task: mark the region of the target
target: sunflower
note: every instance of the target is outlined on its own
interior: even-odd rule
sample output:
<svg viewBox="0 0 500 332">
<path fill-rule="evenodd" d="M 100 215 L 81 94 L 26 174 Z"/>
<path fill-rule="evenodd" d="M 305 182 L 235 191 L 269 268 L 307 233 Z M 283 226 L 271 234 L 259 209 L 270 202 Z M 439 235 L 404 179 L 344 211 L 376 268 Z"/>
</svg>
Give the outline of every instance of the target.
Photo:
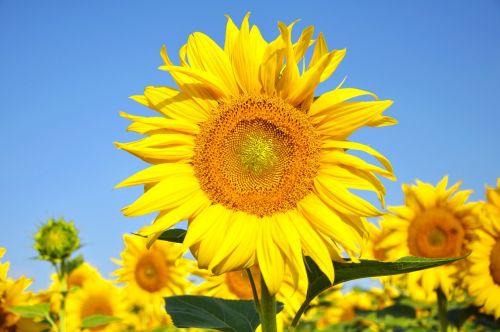
<svg viewBox="0 0 500 332">
<path fill-rule="evenodd" d="M 249 300 L 253 299 L 252 287 L 248 275 L 246 271 L 232 271 L 220 275 L 204 276 L 206 280 L 197 286 L 192 293 L 201 295 L 233 300 Z M 277 300 L 284 304 L 284 308 L 282 318 L 286 324 L 291 321 L 305 299 L 307 291 L 307 280 L 300 280 L 297 290 L 295 287 L 290 273 L 286 273 L 283 284 L 276 296 Z M 258 266 L 254 266 L 250 269 L 258 295 L 261 290 L 260 277 L 260 270 Z"/>
<path fill-rule="evenodd" d="M 469 265 L 464 282 L 470 295 L 475 298 L 475 304 L 482 306 L 484 311 L 495 316 L 495 318 L 500 318 L 500 177 L 497 181 L 497 188 L 486 188 L 487 202 L 484 204 L 481 219 L 481 229 L 477 232 L 478 238 L 470 244 L 470 248 L 473 253 L 467 258 Z"/>
<path fill-rule="evenodd" d="M 90 280 L 74 291 L 69 293 L 66 299 L 67 330 L 71 332 L 76 331 L 80 331 L 80 326 L 85 318 L 96 315 L 102 315 L 116 317 L 118 321 L 106 324 L 93 328 L 92 331 L 110 332 L 123 330 L 120 323 L 119 319 L 122 319 L 126 314 L 121 292 L 114 284 L 109 281 L 102 279 Z"/>
<path fill-rule="evenodd" d="M 417 180 L 416 185 L 402 185 L 405 196 L 405 206 L 387 208 L 393 213 L 384 216 L 383 221 L 385 232 L 389 233 L 379 245 L 382 249 L 386 247 L 388 256 L 391 260 L 410 255 L 414 256 L 432 258 L 456 257 L 466 254 L 468 244 L 474 236 L 473 232 L 477 226 L 477 203 L 470 203 L 466 202 L 472 191 L 468 190 L 459 191 L 460 181 L 447 189 L 449 177 L 445 177 L 435 186 Z M 458 282 L 457 275 L 459 268 L 463 262 L 459 262 L 427 270 L 419 271 L 403 276 L 410 294 L 414 299 L 432 302 L 435 301 L 435 290 L 440 288 L 448 298 Z"/>
<path fill-rule="evenodd" d="M 352 290 L 346 293 L 342 293 L 339 288 L 333 288 L 327 294 L 322 297 L 321 302 L 331 304 L 324 310 L 318 309 L 317 311 L 320 315 L 316 325 L 319 330 L 323 330 L 332 325 L 344 322 L 350 322 L 357 318 L 356 311 L 359 310 L 378 310 L 383 308 L 386 304 L 380 301 L 381 299 L 380 294 L 384 292 L 379 289 L 372 289 L 368 291 L 364 291 Z M 367 326 L 369 330 L 378 330 L 376 327 L 376 323 L 365 320 L 362 320 L 358 323 L 363 326 Z"/>
<path fill-rule="evenodd" d="M 332 259 L 339 260 L 343 251 L 352 257 L 357 256 L 366 228 L 364 218 L 381 215 L 376 207 L 352 193 L 350 189 L 371 190 L 382 200 L 385 189 L 376 175 L 393 179 L 392 167 L 387 159 L 371 147 L 347 140 L 351 133 L 364 126 L 376 127 L 394 124 L 395 120 L 382 114 L 392 103 L 364 90 L 337 87 L 315 99 L 315 88 L 333 73 L 343 58 L 346 50 L 329 51 L 322 33 L 313 41 L 313 26 L 306 28 L 295 43 L 291 40 L 294 23 L 288 26 L 279 22 L 279 36 L 269 43 L 263 38 L 257 26 L 250 27 L 247 14 L 239 28 L 228 17 L 224 47 L 220 47 L 208 36 L 200 32 L 193 33 L 180 51 L 180 65 L 174 65 L 163 46 L 161 53 L 164 63 L 160 68 L 170 73 L 178 87 L 146 87 L 144 95 L 132 97 L 138 102 L 161 113 L 156 118 L 121 114 L 133 122 L 127 129 L 148 136 L 132 143 L 115 143 L 119 147 L 153 165 L 122 182 L 118 186 L 144 185 L 146 193 L 122 211 L 128 216 L 137 216 L 159 211 L 154 223 L 142 232 L 152 242 L 163 232 L 180 221 L 187 219 L 189 223 L 183 249 L 191 248 L 200 268 L 207 269 L 216 274 L 243 269 L 258 264 L 265 282 L 271 294 L 277 293 L 283 281 L 285 270 L 291 270 L 296 287 L 306 274 L 302 254 L 310 255 L 330 280 L 334 279 Z M 351 150 L 364 152 L 376 158 L 382 166 L 373 165 L 350 153 Z M 310 62 L 305 66 L 305 56 L 311 46 Z M 356 97 L 374 98 L 366 101 L 352 101 Z M 302 74 L 297 65 L 304 60 Z"/>
<path fill-rule="evenodd" d="M 113 273 L 119 277 L 118 281 L 126 284 L 127 290 L 131 296 L 135 297 L 136 302 L 146 305 L 154 303 L 155 306 L 162 305 L 164 296 L 179 295 L 184 294 L 186 290 L 191 284 L 187 278 L 192 270 L 192 264 L 187 260 L 182 258 L 178 259 L 181 254 L 180 245 L 174 243 L 163 241 L 157 241 L 147 250 L 146 245 L 147 239 L 136 235 L 130 235 L 126 234 L 124 237 L 125 248 L 121 254 L 122 261 L 114 261 L 122 267 Z"/>
<path fill-rule="evenodd" d="M 9 262 L 0 263 L 0 331 L 10 331 L 10 329 L 14 329 L 20 319 L 20 317 L 9 310 L 12 307 L 29 304 L 30 294 L 26 292 L 26 288 L 31 284 L 31 280 L 23 276 L 15 280 L 8 278 Z M 6 251 L 4 248 L 0 248 L 0 258 L 2 258 Z"/>
</svg>

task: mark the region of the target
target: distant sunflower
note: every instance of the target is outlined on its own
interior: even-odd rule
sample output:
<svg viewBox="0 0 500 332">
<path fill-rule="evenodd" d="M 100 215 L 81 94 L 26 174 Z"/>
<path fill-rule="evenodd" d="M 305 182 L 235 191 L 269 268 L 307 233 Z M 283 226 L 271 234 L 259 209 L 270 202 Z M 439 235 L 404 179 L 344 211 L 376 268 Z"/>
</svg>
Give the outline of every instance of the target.
<svg viewBox="0 0 500 332">
<path fill-rule="evenodd" d="M 69 293 L 66 299 L 67 327 L 67 331 L 80 331 L 80 326 L 85 318 L 95 315 L 102 315 L 116 317 L 117 321 L 95 327 L 91 331 L 108 332 L 117 332 L 123 330 L 119 320 L 123 318 L 126 314 L 121 292 L 113 283 L 103 279 L 97 279 L 84 283 L 82 287 L 77 289 L 73 292 Z"/>
<path fill-rule="evenodd" d="M 395 120 L 382 114 L 393 102 L 379 99 L 372 93 L 352 88 L 337 88 L 315 98 L 315 88 L 333 73 L 343 58 L 346 50 L 329 51 L 321 33 L 312 41 L 313 27 L 306 28 L 295 43 L 291 40 L 293 25 L 278 24 L 280 35 L 274 40 L 267 43 L 256 26 L 250 27 L 247 14 L 239 28 L 228 18 L 224 49 L 202 32 L 193 33 L 180 51 L 180 66 L 174 65 L 163 47 L 161 53 L 165 66 L 159 67 L 171 74 L 179 89 L 168 87 L 147 87 L 143 96 L 132 97 L 138 102 L 159 112 L 160 117 L 146 117 L 121 114 L 133 122 L 128 129 L 148 136 L 142 140 L 116 145 L 153 165 L 124 181 L 117 186 L 144 185 L 147 192 L 122 212 L 129 217 L 160 211 L 153 225 L 143 232 L 152 242 L 163 232 L 181 220 L 188 219 L 189 225 L 183 247 L 192 249 L 200 267 L 216 274 L 243 269 L 258 264 L 266 284 L 272 294 L 277 293 L 283 281 L 285 269 L 292 271 L 295 284 L 306 275 L 302 254 L 309 255 L 330 280 L 334 279 L 332 259 L 340 260 L 342 249 L 352 256 L 357 255 L 366 230 L 363 218 L 380 215 L 377 208 L 349 191 L 353 189 L 372 190 L 383 200 L 384 188 L 375 174 L 393 179 L 392 167 L 387 159 L 369 146 L 347 140 L 351 133 L 364 126 L 376 127 L 395 124 Z M 351 150 L 364 152 L 376 158 L 384 167 L 375 166 L 349 153 Z M 298 64 L 305 58 L 306 50 L 314 44 L 310 61 L 301 74 Z M 360 96 L 375 98 L 369 101 L 351 101 Z"/>
<path fill-rule="evenodd" d="M 435 187 L 430 184 L 421 182 L 417 180 L 416 185 L 402 185 L 405 196 L 405 206 L 387 208 L 393 213 L 384 216 L 384 229 L 389 233 L 379 246 L 388 248 L 387 252 L 389 259 L 395 259 L 410 255 L 420 257 L 435 258 L 456 257 L 466 254 L 468 244 L 474 236 L 473 232 L 477 225 L 476 203 L 470 203 L 466 202 L 472 191 L 468 190 L 459 191 L 460 181 L 447 189 L 448 177 L 444 177 Z M 462 261 L 431 269 L 414 272 L 404 276 L 410 295 L 418 300 L 435 301 L 435 289 L 440 288 L 448 298 L 458 281 L 455 276 Z"/>
<path fill-rule="evenodd" d="M 471 243 L 470 249 L 472 253 L 467 259 L 470 264 L 465 279 L 465 284 L 470 295 L 475 298 L 475 303 L 483 307 L 484 311 L 495 316 L 495 318 L 500 318 L 500 177 L 497 181 L 497 188 L 487 188 L 486 192 L 488 201 L 484 206 L 483 213 L 481 217 L 481 228 L 477 233 L 477 239 Z"/>
<path fill-rule="evenodd" d="M 252 289 L 248 275 L 246 271 L 233 271 L 224 274 L 213 276 L 206 276 L 206 281 L 203 282 L 193 290 L 193 293 L 201 295 L 227 299 L 242 300 L 249 300 L 253 299 Z M 299 286 L 296 290 L 290 273 L 287 273 L 282 286 L 276 296 L 277 300 L 284 303 L 284 315 L 281 317 L 287 322 L 291 321 L 305 299 L 307 290 L 307 281 L 303 280 L 299 282 Z M 257 265 L 250 269 L 259 295 L 261 290 L 260 275 L 260 270 Z"/>
<path fill-rule="evenodd" d="M 381 302 L 380 303 L 382 291 L 377 289 L 373 289 L 368 291 L 361 291 L 353 290 L 346 293 L 342 293 L 339 288 L 334 288 L 321 298 L 321 303 L 330 303 L 330 305 L 324 309 L 318 309 L 317 312 L 319 315 L 316 325 L 319 330 L 323 330 L 329 327 L 329 326 L 344 322 L 350 322 L 357 318 L 356 310 L 373 310 L 382 309 L 385 303 Z M 358 325 L 367 326 L 369 331 L 379 331 L 376 328 L 376 323 L 365 320 L 361 320 Z"/>
<path fill-rule="evenodd" d="M 146 247 L 146 239 L 140 236 L 124 234 L 125 247 L 121 255 L 122 261 L 115 261 L 122 267 L 113 273 L 119 277 L 118 281 L 126 284 L 130 297 L 135 297 L 137 301 L 143 304 L 155 303 L 155 305 L 162 304 L 164 297 L 168 296 L 185 294 L 186 290 L 191 284 L 187 278 L 192 270 L 192 264 L 187 260 L 179 257 L 181 253 L 180 245 L 174 243 L 163 241 L 157 241 L 148 250 Z"/>
<path fill-rule="evenodd" d="M 31 284 L 31 280 L 23 276 L 15 280 L 8 278 L 9 262 L 0 263 L 0 331 L 9 331 L 14 330 L 20 320 L 19 316 L 11 312 L 9 309 L 16 306 L 27 305 L 29 300 L 30 294 L 26 292 L 26 288 Z M 0 258 L 2 258 L 6 251 L 4 248 L 0 248 Z"/>
</svg>

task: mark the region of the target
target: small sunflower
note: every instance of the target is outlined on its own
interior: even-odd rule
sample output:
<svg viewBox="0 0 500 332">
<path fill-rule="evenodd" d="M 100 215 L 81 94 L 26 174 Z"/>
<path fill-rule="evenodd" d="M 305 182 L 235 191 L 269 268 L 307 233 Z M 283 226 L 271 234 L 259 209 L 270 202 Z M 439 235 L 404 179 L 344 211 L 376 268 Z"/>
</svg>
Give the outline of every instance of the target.
<svg viewBox="0 0 500 332">
<path fill-rule="evenodd" d="M 306 275 L 302 254 L 310 256 L 332 282 L 334 278 L 332 259 L 341 260 L 343 250 L 352 257 L 357 255 L 366 230 L 364 217 L 380 216 L 379 209 L 352 193 L 350 189 L 372 190 L 383 200 L 384 188 L 376 175 L 394 179 L 390 162 L 371 147 L 347 140 L 351 133 L 364 126 L 378 127 L 395 124 L 395 120 L 382 114 L 393 102 L 379 99 L 373 93 L 352 88 L 337 88 L 315 98 L 315 88 L 332 75 L 343 58 L 346 50 L 329 50 L 321 32 L 313 41 L 313 26 L 306 28 L 296 42 L 292 42 L 292 30 L 295 22 L 288 26 L 279 22 L 279 36 L 269 43 L 263 38 L 257 26 L 250 26 L 247 14 L 239 28 L 228 17 L 224 48 L 220 47 L 208 36 L 200 32 L 193 33 L 180 51 L 180 65 L 174 65 L 163 47 L 161 53 L 164 63 L 160 68 L 170 73 L 178 87 L 147 87 L 143 96 L 134 96 L 134 100 L 160 113 L 159 117 L 146 117 L 121 114 L 133 122 L 128 129 L 148 136 L 143 139 L 129 143 L 116 143 L 118 147 L 153 165 L 127 179 L 117 186 L 145 185 L 145 194 L 122 211 L 129 217 L 160 211 L 153 224 L 142 232 L 153 242 L 163 232 L 180 221 L 187 219 L 189 223 L 183 249 L 191 248 L 200 268 L 207 269 L 215 274 L 244 269 L 258 264 L 271 294 L 277 293 L 284 279 L 285 270 L 291 270 L 296 286 Z M 382 166 L 375 166 L 352 154 L 350 150 L 363 152 L 376 158 Z M 312 51 L 307 67 L 304 58 L 310 46 Z M 368 101 L 353 101 L 358 97 L 374 98 Z M 301 74 L 298 65 L 303 59 L 305 67 Z"/>
<path fill-rule="evenodd" d="M 470 246 L 471 254 L 467 259 L 469 266 L 464 282 L 470 295 L 475 298 L 475 303 L 483 307 L 484 311 L 495 316 L 496 319 L 500 318 L 500 177 L 497 181 L 497 188 L 487 188 L 486 193 L 488 202 L 484 204 L 481 219 L 481 229 L 477 231 L 477 239 L 472 242 Z"/>
<path fill-rule="evenodd" d="M 121 320 L 126 314 L 124 303 L 122 300 L 121 290 L 109 281 L 102 279 L 90 280 L 74 291 L 69 293 L 66 299 L 67 331 L 80 331 L 81 324 L 85 318 L 95 315 L 102 315 L 115 317 Z M 120 320 L 93 328 L 92 331 L 108 332 L 123 331 Z"/>
<path fill-rule="evenodd" d="M 477 203 L 470 203 L 466 202 L 472 191 L 468 190 L 459 191 L 460 181 L 447 189 L 448 177 L 444 177 L 436 186 L 416 180 L 416 185 L 403 185 L 403 191 L 405 195 L 405 206 L 387 208 L 393 213 L 384 216 L 384 230 L 389 233 L 381 243 L 379 247 L 386 247 L 389 259 L 395 259 L 410 255 L 420 257 L 435 258 L 456 257 L 466 254 L 468 244 L 474 236 L 474 231 L 477 226 Z M 458 281 L 456 276 L 462 261 L 456 263 L 421 271 L 413 272 L 403 277 L 407 284 L 408 290 L 411 296 L 418 300 L 435 301 L 435 289 L 440 288 L 449 298 Z"/>
<path fill-rule="evenodd" d="M 192 293 L 207 296 L 211 296 L 224 299 L 245 300 L 249 300 L 253 299 L 252 289 L 248 275 L 246 271 L 233 271 L 224 274 L 211 276 L 205 276 L 206 280 L 194 289 Z M 286 324 L 291 321 L 305 299 L 307 290 L 307 284 L 306 280 L 300 281 L 296 290 L 290 273 L 287 273 L 282 286 L 276 296 L 277 301 L 284 303 L 284 308 L 282 318 Z M 261 293 L 260 272 L 259 266 L 255 266 L 250 269 L 257 291 L 257 295 Z"/>
<path fill-rule="evenodd" d="M 8 278 L 9 262 L 0 263 L 0 331 L 9 331 L 16 328 L 15 327 L 21 318 L 9 310 L 12 307 L 29 304 L 30 293 L 26 292 L 26 288 L 31 284 L 31 280 L 23 276 L 15 280 Z M 0 248 L 0 258 L 2 258 L 6 251 L 4 248 Z"/>
<path fill-rule="evenodd" d="M 127 292 L 134 294 L 138 301 L 143 304 L 156 303 L 154 304 L 163 303 L 163 298 L 167 296 L 184 294 L 186 290 L 191 284 L 187 278 L 192 270 L 192 264 L 187 260 L 179 257 L 181 253 L 180 245 L 174 243 L 163 241 L 157 241 L 148 249 L 146 246 L 147 239 L 136 235 L 127 235 L 124 235 L 125 248 L 121 254 L 122 261 L 115 261 L 122 267 L 113 273 L 119 277 L 118 281 L 126 284 Z"/>
<path fill-rule="evenodd" d="M 319 309 L 317 310 L 320 315 L 316 325 L 319 330 L 323 330 L 331 326 L 339 323 L 352 321 L 357 318 L 356 310 L 373 310 L 382 309 L 382 304 L 378 298 L 382 291 L 374 289 L 369 291 L 363 291 L 353 290 L 343 294 L 339 288 L 334 288 L 321 298 L 321 302 L 330 303 L 330 305 L 324 310 Z M 373 322 L 362 320 L 360 324 L 369 328 L 377 326 Z"/>
</svg>

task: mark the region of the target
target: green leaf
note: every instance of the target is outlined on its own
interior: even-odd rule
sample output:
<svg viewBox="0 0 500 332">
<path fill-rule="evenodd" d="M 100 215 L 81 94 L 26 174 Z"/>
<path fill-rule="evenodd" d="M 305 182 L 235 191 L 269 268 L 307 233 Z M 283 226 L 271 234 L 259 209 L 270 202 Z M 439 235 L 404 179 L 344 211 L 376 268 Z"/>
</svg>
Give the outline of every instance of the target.
<svg viewBox="0 0 500 332">
<path fill-rule="evenodd" d="M 161 234 L 158 240 L 160 240 L 178 243 L 182 243 L 184 240 L 186 234 L 186 230 L 182 229 L 169 229 Z"/>
<path fill-rule="evenodd" d="M 82 255 L 78 255 L 77 257 L 68 261 L 65 266 L 65 271 L 63 271 L 67 274 L 69 274 L 78 267 L 82 264 L 84 263 L 84 259 Z"/>
<path fill-rule="evenodd" d="M 50 304 L 46 303 L 41 303 L 43 304 L 28 305 L 22 306 L 16 306 L 9 309 L 12 312 L 24 318 L 42 318 L 47 316 L 50 312 Z"/>
<path fill-rule="evenodd" d="M 97 314 L 99 315 L 92 315 L 84 318 L 82 322 L 81 327 L 82 329 L 98 327 L 99 326 L 105 325 L 116 321 L 120 319 L 119 318 L 112 316 L 103 315 Z"/>
<path fill-rule="evenodd" d="M 260 323 L 259 315 L 252 300 L 228 300 L 217 298 L 202 296 L 197 296 L 185 295 L 183 296 L 174 296 L 165 298 L 166 304 L 166 310 L 171 317 L 175 326 L 179 328 L 187 328 L 191 327 L 196 328 L 211 329 L 228 332 L 253 332 Z M 279 303 L 277 306 L 277 313 L 283 309 L 283 304 Z"/>
<path fill-rule="evenodd" d="M 447 314 L 448 316 L 448 321 L 452 324 L 457 328 L 460 328 L 472 315 L 476 315 L 478 312 L 478 307 L 472 305 L 464 308 L 456 308 L 448 310 Z"/>
<path fill-rule="evenodd" d="M 409 256 L 399 259 L 394 262 L 384 262 L 373 260 L 360 260 L 360 263 L 353 263 L 347 262 L 343 263 L 337 262 L 333 262 L 335 274 L 335 279 L 332 285 L 328 279 L 321 271 L 311 258 L 306 257 L 306 262 L 308 266 L 308 273 L 309 285 L 307 293 L 307 299 L 311 300 L 325 290 L 335 285 L 348 281 L 362 278 L 373 277 L 386 276 L 407 273 L 434 267 L 457 261 L 466 256 L 451 258 L 426 258 Z"/>
<path fill-rule="evenodd" d="M 299 309 L 292 322 L 292 326 L 297 326 L 300 318 L 307 308 L 310 302 L 317 296 L 324 291 L 333 286 L 344 282 L 362 278 L 394 275 L 412 272 L 451 263 L 466 257 L 464 256 L 449 258 L 427 258 L 408 256 L 399 259 L 393 262 L 385 262 L 373 260 L 362 260 L 358 263 L 353 263 L 346 260 L 346 262 L 333 262 L 335 274 L 333 285 L 310 257 L 306 257 L 307 272 L 309 281 L 306 299 Z"/>
</svg>

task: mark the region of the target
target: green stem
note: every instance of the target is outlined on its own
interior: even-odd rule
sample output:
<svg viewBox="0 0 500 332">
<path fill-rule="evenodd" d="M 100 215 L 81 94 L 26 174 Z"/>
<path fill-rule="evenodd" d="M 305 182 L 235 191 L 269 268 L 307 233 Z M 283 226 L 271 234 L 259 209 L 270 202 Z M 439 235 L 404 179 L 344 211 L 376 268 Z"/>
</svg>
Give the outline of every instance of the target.
<svg viewBox="0 0 500 332">
<path fill-rule="evenodd" d="M 257 290 L 253 277 L 252 273 L 250 269 L 246 269 L 247 274 L 251 285 L 253 295 L 254 303 L 257 311 L 261 316 L 261 308 Z"/>
<path fill-rule="evenodd" d="M 448 323 L 447 314 L 447 301 L 446 296 L 441 289 L 442 288 L 437 288 L 436 290 L 437 300 L 438 310 L 438 314 L 440 322 L 440 331 L 442 332 L 446 332 L 447 330 Z"/>
<path fill-rule="evenodd" d="M 261 274 L 261 309 L 260 316 L 261 320 L 262 332 L 277 332 L 276 317 L 276 301 L 275 296 L 270 294 L 266 284 Z"/>
<path fill-rule="evenodd" d="M 59 314 L 59 331 L 61 332 L 65 332 L 66 330 L 66 323 L 65 310 L 66 298 L 68 289 L 67 289 L 66 266 L 64 258 L 61 262 L 61 263 L 58 275 L 60 283 L 60 292 L 62 297 L 61 300 Z"/>
</svg>

